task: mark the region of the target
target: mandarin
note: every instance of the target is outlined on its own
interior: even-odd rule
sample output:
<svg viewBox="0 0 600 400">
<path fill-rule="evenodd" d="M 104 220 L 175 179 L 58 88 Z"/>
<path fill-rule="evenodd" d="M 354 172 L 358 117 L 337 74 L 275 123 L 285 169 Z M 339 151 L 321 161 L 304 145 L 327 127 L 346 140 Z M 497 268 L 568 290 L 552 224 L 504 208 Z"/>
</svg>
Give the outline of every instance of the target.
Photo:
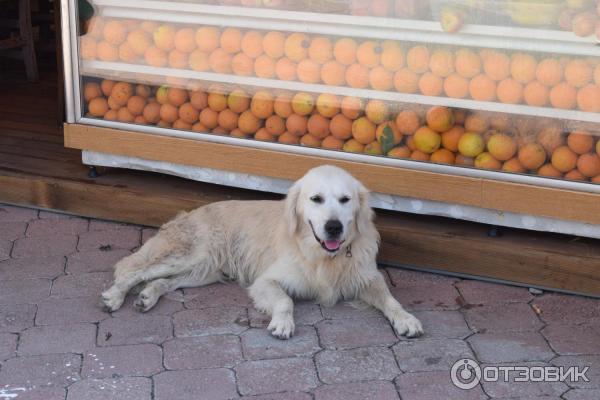
<svg viewBox="0 0 600 400">
<path fill-rule="evenodd" d="M 255 59 L 254 64 L 254 72 L 257 77 L 267 79 L 275 77 L 276 71 L 276 64 L 274 60 L 266 54 L 262 54 Z"/>
<path fill-rule="evenodd" d="M 470 81 L 469 86 L 469 91 L 470 95 L 474 100 L 483 101 L 494 101 L 496 98 L 497 86 L 494 80 L 489 77 L 489 75 L 483 74 L 479 74 Z"/>
<path fill-rule="evenodd" d="M 296 114 L 291 114 L 286 120 L 286 128 L 288 132 L 297 136 L 302 136 L 307 133 L 308 117 Z"/>
<path fill-rule="evenodd" d="M 521 102 L 523 98 L 523 85 L 516 80 L 511 78 L 506 78 L 498 83 L 497 88 L 497 97 L 500 102 L 510 104 L 517 104 Z"/>
<path fill-rule="evenodd" d="M 528 83 L 535 79 L 537 67 L 537 61 L 532 55 L 524 53 L 514 53 L 511 58 L 511 64 L 510 68 L 512 77 L 514 79 L 518 82 L 524 84 Z"/>
<path fill-rule="evenodd" d="M 342 149 L 344 145 L 344 141 L 333 136 L 329 136 L 322 140 L 321 146 L 322 148 L 332 150 L 342 150 Z"/>
<path fill-rule="evenodd" d="M 322 81 L 326 84 L 332 86 L 341 86 L 346 83 L 345 78 L 346 71 L 346 67 L 342 64 L 334 60 L 330 60 L 325 63 L 321 68 L 320 75 Z"/>
<path fill-rule="evenodd" d="M 321 68 L 319 64 L 311 59 L 304 59 L 298 63 L 297 68 L 297 74 L 298 78 L 301 82 L 308 83 L 316 83 L 320 81 L 320 70 Z"/>
<path fill-rule="evenodd" d="M 469 94 L 469 82 L 467 79 L 456 73 L 454 73 L 445 78 L 443 85 L 444 92 L 448 97 L 455 98 L 466 98 Z"/>
<path fill-rule="evenodd" d="M 176 33 L 174 37 L 174 44 L 175 48 L 181 52 L 188 53 L 192 52 L 197 46 L 195 39 L 196 32 L 193 28 L 185 28 L 179 29 Z"/>
<path fill-rule="evenodd" d="M 429 68 L 429 63 L 430 59 L 429 50 L 424 46 L 415 46 L 410 49 L 407 54 L 407 66 L 411 71 L 415 73 L 420 74 L 427 72 Z"/>
<path fill-rule="evenodd" d="M 396 117 L 395 122 L 398 129 L 402 134 L 407 135 L 413 135 L 421 125 L 420 119 L 418 115 L 415 111 L 411 110 L 402 110 Z"/>
<path fill-rule="evenodd" d="M 231 68 L 234 74 L 241 76 L 251 76 L 254 72 L 254 60 L 242 52 L 241 52 L 232 57 L 231 64 Z"/>
<path fill-rule="evenodd" d="M 577 91 L 573 86 L 566 82 L 562 82 L 552 88 L 550 92 L 550 102 L 554 108 L 568 109 L 572 109 L 576 106 L 577 98 Z"/>
<path fill-rule="evenodd" d="M 442 49 L 438 49 L 433 52 L 430 57 L 429 64 L 429 68 L 432 73 L 437 76 L 444 78 L 450 76 L 454 71 L 454 64 L 455 62 L 453 53 L 448 50 Z"/>
<path fill-rule="evenodd" d="M 291 34 L 286 38 L 284 46 L 284 51 L 286 56 L 292 61 L 297 62 L 301 61 L 307 57 L 308 49 L 310 42 L 309 38 L 306 34 L 297 32 Z"/>
<path fill-rule="evenodd" d="M 234 54 L 238 53 L 241 49 L 242 33 L 238 28 L 229 27 L 222 31 L 220 38 L 220 48 L 225 52 L 229 54 Z"/>
<path fill-rule="evenodd" d="M 483 68 L 487 76 L 491 79 L 495 81 L 500 81 L 507 78 L 510 74 L 510 67 L 511 61 L 509 57 L 505 54 L 500 52 L 494 51 L 489 51 L 489 53 L 485 53 L 485 55 L 482 55 L 483 63 Z"/>
<path fill-rule="evenodd" d="M 381 45 L 381 57 L 380 61 L 382 66 L 386 69 L 391 72 L 395 72 L 399 70 L 403 67 L 404 63 L 404 53 L 401 46 L 396 41 L 386 40 Z"/>
<path fill-rule="evenodd" d="M 347 83 L 350 87 L 357 88 L 367 88 L 369 84 L 369 69 L 361 64 L 356 63 L 347 67 L 345 74 L 345 79 Z"/>
<path fill-rule="evenodd" d="M 380 91 L 387 91 L 393 88 L 394 84 L 394 76 L 392 73 L 382 66 L 378 66 L 370 70 L 369 77 L 369 83 L 372 89 Z"/>
<path fill-rule="evenodd" d="M 419 76 L 411 70 L 407 68 L 403 68 L 395 73 L 394 78 L 394 86 L 397 91 L 401 93 L 414 93 L 418 90 L 419 86 Z"/>
<path fill-rule="evenodd" d="M 275 31 L 270 31 L 264 35 L 262 43 L 263 50 L 265 54 L 274 59 L 278 59 L 282 57 L 285 53 L 285 41 L 286 37 L 283 33 Z"/>
<path fill-rule="evenodd" d="M 245 33 L 242 39 L 241 44 L 241 49 L 244 54 L 249 57 L 254 59 L 258 57 L 263 54 L 263 42 L 264 38 L 261 32 L 253 30 L 250 30 Z"/>
<path fill-rule="evenodd" d="M 196 44 L 198 49 L 206 53 L 210 53 L 219 47 L 220 43 L 220 31 L 218 28 L 210 26 L 200 27 L 196 32 L 195 37 Z"/>
<path fill-rule="evenodd" d="M 308 50 L 308 55 L 310 59 L 317 63 L 322 64 L 332 59 L 333 57 L 333 43 L 329 38 L 320 36 L 312 39 L 310 43 Z"/>
<path fill-rule="evenodd" d="M 479 56 L 474 52 L 469 49 L 463 49 L 465 48 L 457 50 L 455 58 L 455 69 L 458 74 L 463 77 L 469 79 L 474 77 L 481 72 L 481 60 Z"/>
<path fill-rule="evenodd" d="M 421 93 L 426 96 L 438 96 L 442 94 L 443 90 L 443 80 L 439 77 L 430 72 L 427 72 L 419 78 L 418 86 Z"/>
<path fill-rule="evenodd" d="M 564 72 L 565 79 L 567 83 L 577 88 L 583 87 L 589 83 L 592 79 L 593 71 L 591 66 L 586 60 L 580 59 L 575 59 L 568 62 L 565 67 Z"/>
<path fill-rule="evenodd" d="M 342 114 L 338 114 L 331 119 L 329 128 L 333 137 L 342 140 L 348 139 L 352 137 L 352 123 L 354 122 Z"/>
<path fill-rule="evenodd" d="M 533 81 L 528 83 L 523 90 L 523 96 L 525 103 L 531 106 L 535 106 L 540 107 L 544 106 L 548 103 L 549 97 L 550 92 L 546 86 L 542 84 L 538 81 Z"/>
<path fill-rule="evenodd" d="M 278 79 L 282 80 L 287 81 L 295 80 L 297 75 L 297 64 L 286 57 L 279 59 L 276 63 L 275 70 L 276 76 L 277 74 Z"/>
<path fill-rule="evenodd" d="M 538 81 L 544 85 L 551 87 L 558 84 L 562 80 L 563 74 L 563 69 L 559 60 L 553 58 L 549 58 L 543 60 L 538 63 L 536 70 L 536 77 Z"/>
<path fill-rule="evenodd" d="M 356 62 L 357 43 L 353 39 L 347 38 L 343 38 L 336 41 L 333 52 L 334 52 L 334 57 L 337 61 L 343 65 L 348 66 Z"/>
</svg>

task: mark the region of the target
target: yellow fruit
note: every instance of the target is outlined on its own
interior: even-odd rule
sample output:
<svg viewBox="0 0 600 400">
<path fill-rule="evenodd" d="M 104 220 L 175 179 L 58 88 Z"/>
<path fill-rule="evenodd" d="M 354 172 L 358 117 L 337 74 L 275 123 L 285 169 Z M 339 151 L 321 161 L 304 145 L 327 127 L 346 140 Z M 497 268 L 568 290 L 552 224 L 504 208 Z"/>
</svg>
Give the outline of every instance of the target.
<svg viewBox="0 0 600 400">
<path fill-rule="evenodd" d="M 293 111 L 297 114 L 302 115 L 308 115 L 313 111 L 315 104 L 313 96 L 310 94 L 301 92 L 294 95 L 291 103 Z"/>
<path fill-rule="evenodd" d="M 512 158 L 515 154 L 517 150 L 517 145 L 515 141 L 509 136 L 504 134 L 493 134 L 490 138 L 487 145 L 489 153 L 496 159 L 502 161 L 506 161 Z"/>
<path fill-rule="evenodd" d="M 502 164 L 488 152 L 484 152 L 475 157 L 474 165 L 476 168 L 491 169 L 497 170 L 501 168 Z"/>
<path fill-rule="evenodd" d="M 361 117 L 353 122 L 352 127 L 352 134 L 355 140 L 364 145 L 368 144 L 376 140 L 376 126 L 370 120 L 365 117 Z"/>
<path fill-rule="evenodd" d="M 340 99 L 335 95 L 326 93 L 322 93 L 317 99 L 316 104 L 316 108 L 319 113 L 324 117 L 331 118 L 340 112 Z"/>
<path fill-rule="evenodd" d="M 369 120 L 375 124 L 380 124 L 385 121 L 388 117 L 389 112 L 389 108 L 386 102 L 379 100 L 370 100 L 367 104 L 365 108 L 365 112 L 366 116 Z"/>
<path fill-rule="evenodd" d="M 460 138 L 458 144 L 458 149 L 461 154 L 467 157 L 475 157 L 482 153 L 485 148 L 485 144 L 482 136 L 476 133 L 472 132 L 465 132 Z"/>
<path fill-rule="evenodd" d="M 417 149 L 422 152 L 427 154 L 431 154 L 441 147 L 441 138 L 440 134 L 429 128 L 424 126 L 417 130 L 412 137 L 414 138 L 414 143 Z"/>
</svg>

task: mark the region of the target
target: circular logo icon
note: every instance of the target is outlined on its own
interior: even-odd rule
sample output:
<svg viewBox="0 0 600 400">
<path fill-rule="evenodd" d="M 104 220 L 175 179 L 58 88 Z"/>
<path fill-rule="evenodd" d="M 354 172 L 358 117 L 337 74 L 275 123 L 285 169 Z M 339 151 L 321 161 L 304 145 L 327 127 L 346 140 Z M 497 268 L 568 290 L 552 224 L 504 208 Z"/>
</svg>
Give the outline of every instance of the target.
<svg viewBox="0 0 600 400">
<path fill-rule="evenodd" d="M 477 362 L 471 359 L 465 358 L 457 361 L 453 364 L 451 371 L 451 379 L 453 384 L 460 389 L 467 390 L 472 389 L 479 384 L 481 377 L 481 370 Z"/>
</svg>

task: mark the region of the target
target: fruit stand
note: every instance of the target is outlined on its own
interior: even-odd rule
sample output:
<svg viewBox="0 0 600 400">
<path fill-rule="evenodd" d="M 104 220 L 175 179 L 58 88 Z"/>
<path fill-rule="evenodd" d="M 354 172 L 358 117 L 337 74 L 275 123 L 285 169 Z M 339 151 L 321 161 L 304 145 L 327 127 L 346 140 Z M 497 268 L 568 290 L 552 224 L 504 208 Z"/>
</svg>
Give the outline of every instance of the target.
<svg viewBox="0 0 600 400">
<path fill-rule="evenodd" d="M 254 0 L 190 1 L 92 0 L 94 15 L 88 19 L 79 18 L 75 1 L 63 0 L 63 35 L 68 113 L 64 139 L 67 146 L 83 150 L 84 163 L 164 172 L 212 183 L 281 193 L 310 167 L 329 162 L 348 169 L 373 191 L 375 208 L 444 216 L 506 226 L 600 238 L 600 46 L 600 1 L 496 1 L 388 0 L 361 2 L 347 0 L 319 1 Z"/>
</svg>

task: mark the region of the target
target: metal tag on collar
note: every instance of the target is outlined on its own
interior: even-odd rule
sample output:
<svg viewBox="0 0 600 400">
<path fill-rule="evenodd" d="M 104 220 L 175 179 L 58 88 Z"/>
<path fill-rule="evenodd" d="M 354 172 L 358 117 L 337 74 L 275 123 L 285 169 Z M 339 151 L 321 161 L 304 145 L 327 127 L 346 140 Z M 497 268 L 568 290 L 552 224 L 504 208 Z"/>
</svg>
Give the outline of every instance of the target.
<svg viewBox="0 0 600 400">
<path fill-rule="evenodd" d="M 349 244 L 346 249 L 346 254 L 345 254 L 348 258 L 352 257 L 352 255 L 351 244 Z"/>
</svg>

